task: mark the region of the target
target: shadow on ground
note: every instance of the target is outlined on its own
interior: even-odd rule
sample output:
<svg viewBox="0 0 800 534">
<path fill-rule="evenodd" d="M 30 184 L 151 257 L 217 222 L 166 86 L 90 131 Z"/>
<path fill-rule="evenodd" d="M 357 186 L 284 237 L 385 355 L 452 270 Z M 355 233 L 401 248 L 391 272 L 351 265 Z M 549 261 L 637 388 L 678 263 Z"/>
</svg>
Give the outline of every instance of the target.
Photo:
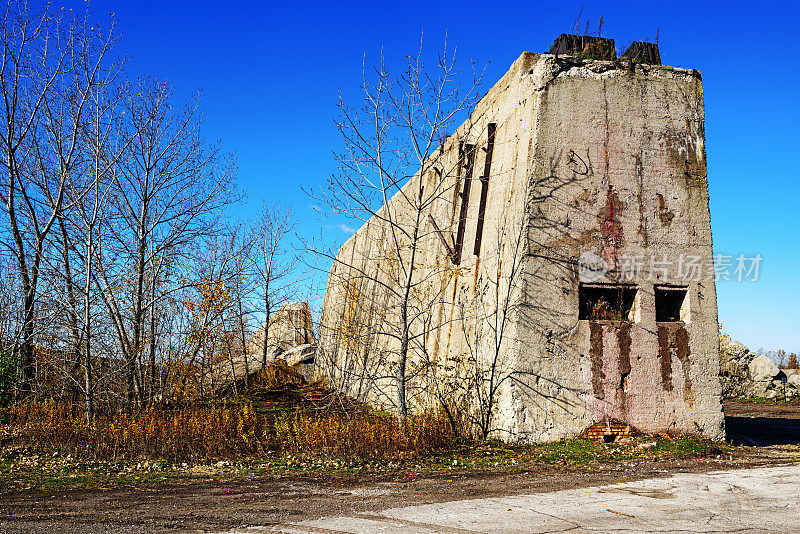
<svg viewBox="0 0 800 534">
<path fill-rule="evenodd" d="M 724 401 L 725 420 L 727 440 L 735 445 L 761 446 L 780 445 L 800 445 L 800 400 L 793 400 L 789 402 L 768 402 L 756 403 L 733 399 Z"/>
<path fill-rule="evenodd" d="M 790 419 L 763 417 L 753 417 L 725 416 L 727 440 L 735 445 L 762 446 L 800 444 L 800 419 Z"/>
</svg>

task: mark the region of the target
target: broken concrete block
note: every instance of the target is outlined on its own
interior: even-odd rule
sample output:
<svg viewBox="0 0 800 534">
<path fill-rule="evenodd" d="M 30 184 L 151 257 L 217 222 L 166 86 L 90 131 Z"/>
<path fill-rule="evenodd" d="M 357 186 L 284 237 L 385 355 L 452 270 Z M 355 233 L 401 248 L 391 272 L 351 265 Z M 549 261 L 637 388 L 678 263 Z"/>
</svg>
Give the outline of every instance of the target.
<svg viewBox="0 0 800 534">
<path fill-rule="evenodd" d="M 757 355 L 750 351 L 746 346 L 727 335 L 721 335 L 720 340 L 720 378 L 722 386 L 722 393 L 724 398 L 733 398 L 745 395 L 752 385 L 749 374 L 748 365 Z"/>
<path fill-rule="evenodd" d="M 316 345 L 312 344 L 304 344 L 292 348 L 280 354 L 280 359 L 284 360 L 290 367 L 301 363 L 308 363 L 309 360 L 313 360 L 316 350 Z"/>
<path fill-rule="evenodd" d="M 307 302 L 290 302 L 283 305 L 269 317 L 269 322 L 260 328 L 250 339 L 247 344 L 249 353 L 262 354 L 264 343 L 265 332 L 268 328 L 267 351 L 268 355 L 274 352 L 280 353 L 302 344 L 314 344 L 315 340 L 312 319 Z"/>
<path fill-rule="evenodd" d="M 768 357 L 764 355 L 758 355 L 749 363 L 748 368 L 750 379 L 755 382 L 771 382 L 778 374 L 780 370 L 774 362 Z"/>
<path fill-rule="evenodd" d="M 307 302 L 291 302 L 285 304 L 269 317 L 269 322 L 258 330 L 248 341 L 246 345 L 247 350 L 217 362 L 208 378 L 213 389 L 224 388 L 248 375 L 252 375 L 260 371 L 262 367 L 278 360 L 283 360 L 290 366 L 296 366 L 296 370 L 307 379 L 312 378 L 316 349 L 312 320 Z M 265 333 L 269 324 L 266 357 L 263 352 Z"/>
<path fill-rule="evenodd" d="M 787 378 L 787 384 L 788 384 L 797 389 L 800 390 L 800 374 L 795 373 L 790 375 Z"/>
</svg>

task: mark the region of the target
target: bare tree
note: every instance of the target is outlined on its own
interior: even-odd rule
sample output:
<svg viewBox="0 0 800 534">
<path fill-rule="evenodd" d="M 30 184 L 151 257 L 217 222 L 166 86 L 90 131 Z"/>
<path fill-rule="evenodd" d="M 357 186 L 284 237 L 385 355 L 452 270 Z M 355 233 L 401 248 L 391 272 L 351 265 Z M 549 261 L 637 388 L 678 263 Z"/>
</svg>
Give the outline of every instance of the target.
<svg viewBox="0 0 800 534">
<path fill-rule="evenodd" d="M 95 271 L 95 266 L 100 258 L 96 251 L 98 242 L 107 238 L 108 225 L 104 223 L 109 211 L 109 203 L 113 190 L 113 169 L 117 167 L 131 140 L 119 139 L 120 119 L 119 101 L 124 93 L 116 87 L 108 89 L 114 80 L 108 80 L 105 90 L 94 90 L 91 101 L 92 115 L 87 123 L 82 141 L 87 153 L 85 175 L 90 177 L 93 185 L 87 193 L 80 191 L 68 193 L 68 198 L 74 199 L 72 238 L 68 235 L 64 221 L 60 221 L 64 250 L 65 277 L 68 289 L 68 304 L 75 306 L 72 274 L 69 268 L 69 248 L 73 249 L 80 260 L 83 282 L 80 292 L 82 299 L 81 327 L 76 346 L 83 349 L 82 358 L 76 358 L 75 362 L 83 361 L 83 379 L 82 389 L 87 422 L 91 421 L 94 413 L 93 338 L 99 301 Z M 78 316 L 76 305 L 69 316 Z"/>
<path fill-rule="evenodd" d="M 445 405 L 457 398 L 462 400 L 461 405 L 466 405 L 470 421 L 482 439 L 486 439 L 494 429 L 493 422 L 501 389 L 506 382 L 513 380 L 519 371 L 510 357 L 510 347 L 514 342 L 514 325 L 519 319 L 523 298 L 523 288 L 525 241 L 525 226 L 522 219 L 518 221 L 505 220 L 499 227 L 497 239 L 493 240 L 496 248 L 491 252 L 502 260 L 493 266 L 494 272 L 487 272 L 481 279 L 486 281 L 471 301 L 461 301 L 459 308 L 459 320 L 470 358 L 457 373 L 443 379 L 436 377 L 437 389 Z"/>
<path fill-rule="evenodd" d="M 0 196 L 9 222 L 3 233 L 4 243 L 15 255 L 23 293 L 23 312 L 19 350 L 21 358 L 21 394 L 30 393 L 33 376 L 33 345 L 37 319 L 36 304 L 38 287 L 49 235 L 60 215 L 71 208 L 65 200 L 68 187 L 84 192 L 91 188 L 91 177 L 84 179 L 75 171 L 81 162 L 81 138 L 93 91 L 108 81 L 107 69 L 116 70 L 117 64 L 105 60 L 118 39 L 113 22 L 105 29 L 90 24 L 88 14 L 54 16 L 46 5 L 43 9 L 32 9 L 26 2 L 3 5 L 3 23 L 0 33 L 0 87 L 3 98 L 0 104 L 0 154 L 5 178 Z"/>
<path fill-rule="evenodd" d="M 235 161 L 201 136 L 202 118 L 197 95 L 184 108 L 176 105 L 168 84 L 149 78 L 130 85 L 124 74 L 125 59 L 114 50 L 118 38 L 113 17 L 100 25 L 88 11 L 76 15 L 48 4 L 34 7 L 25 2 L 4 3 L 0 40 L 0 142 L 0 198 L 6 219 L 0 226 L 0 283 L 4 290 L 0 305 L 0 352 L 9 349 L 20 356 L 19 396 L 37 392 L 82 404 L 88 422 L 101 403 L 124 402 L 129 409 L 164 398 L 165 390 L 196 374 L 198 390 L 203 390 L 203 373 L 209 374 L 215 359 L 245 353 L 251 320 L 265 309 L 266 314 L 292 296 L 294 257 L 286 252 L 292 224 L 290 211 L 268 209 L 259 229 L 246 232 L 221 220 L 226 208 L 242 199 L 235 185 Z M 204 313 L 193 314 L 188 303 L 206 300 Z"/>
<path fill-rule="evenodd" d="M 196 97 L 184 109 L 176 111 L 173 106 L 171 90 L 167 84 L 156 80 L 144 80 L 125 103 L 131 141 L 127 154 L 114 174 L 116 200 L 115 204 L 113 240 L 104 246 L 117 259 L 112 267 L 97 274 L 102 286 L 101 295 L 110 313 L 126 363 L 128 403 L 141 402 L 143 389 L 137 369 L 144 351 L 148 324 L 155 302 L 175 288 L 156 288 L 152 285 L 163 279 L 164 271 L 180 257 L 190 253 L 192 244 L 213 232 L 222 209 L 241 198 L 233 186 L 235 167 L 231 158 L 224 156 L 217 145 L 207 146 L 200 133 L 202 119 Z M 151 369 L 155 365 L 151 354 Z"/>
<path fill-rule="evenodd" d="M 450 202 L 456 165 L 443 146 L 451 129 L 464 118 L 477 100 L 476 89 L 481 79 L 473 69 L 470 83 L 462 84 L 463 74 L 456 61 L 456 56 L 445 48 L 436 55 L 433 67 L 426 66 L 421 44 L 418 53 L 408 58 L 401 72 L 392 75 L 383 57 L 375 67 L 364 66 L 361 105 L 349 108 L 340 97 L 338 127 L 345 148 L 337 155 L 340 170 L 330 178 L 320 191 L 310 191 L 325 214 L 346 217 L 358 224 L 372 225 L 349 242 L 351 252 L 335 255 L 316 248 L 317 253 L 334 260 L 329 286 L 337 283 L 349 296 L 349 303 L 337 319 L 321 327 L 339 329 L 334 338 L 345 339 L 345 347 L 329 344 L 325 349 L 335 361 L 342 352 L 346 361 L 336 361 L 332 364 L 345 374 L 357 373 L 357 381 L 391 378 L 394 392 L 385 399 L 395 406 L 399 419 L 404 420 L 409 410 L 408 383 L 424 370 L 409 367 L 410 354 L 424 352 L 424 341 L 431 328 L 439 327 L 430 320 L 431 303 L 439 297 L 428 291 L 430 279 L 439 275 L 436 269 L 421 269 L 425 259 L 424 246 L 430 238 L 441 239 L 453 258 L 456 246 L 429 217 L 436 207 Z M 380 299 L 370 299 L 375 286 L 381 287 Z"/>
<path fill-rule="evenodd" d="M 198 388 L 201 395 L 215 389 L 219 376 L 214 367 L 224 359 L 232 360 L 232 348 L 238 336 L 239 303 L 235 289 L 236 283 L 243 273 L 241 260 L 249 243 L 239 238 L 239 229 L 235 228 L 228 232 L 211 234 L 205 238 L 205 243 L 194 259 L 190 285 L 191 296 L 183 302 L 189 313 L 189 350 L 187 354 L 187 363 L 200 369 Z M 236 368 L 231 366 L 232 380 L 236 381 Z"/>
<path fill-rule="evenodd" d="M 16 275 L 16 268 L 13 259 L 6 254 L 0 254 L 0 353 L 5 354 L 11 353 L 14 347 L 17 333 L 17 318 L 20 312 L 21 292 L 19 285 L 19 279 Z"/>
<path fill-rule="evenodd" d="M 228 357 L 233 383 L 234 392 L 238 393 L 236 382 L 236 357 L 240 354 L 244 365 L 243 376 L 246 390 L 250 388 L 250 375 L 251 369 L 248 352 L 248 338 L 252 334 L 250 322 L 253 314 L 252 296 L 254 292 L 256 283 L 253 270 L 252 252 L 254 248 L 254 237 L 250 235 L 244 239 L 234 259 L 234 271 L 231 277 L 231 290 L 234 303 L 235 313 L 231 315 L 230 319 L 234 333 L 227 347 Z"/>
<path fill-rule="evenodd" d="M 254 269 L 256 284 L 261 289 L 261 310 L 264 314 L 263 339 L 261 346 L 261 364 L 266 366 L 269 352 L 270 318 L 279 307 L 297 296 L 297 257 L 289 247 L 288 242 L 294 231 L 295 223 L 293 211 L 289 208 L 278 204 L 270 205 L 265 204 L 262 210 L 262 215 L 255 228 L 254 241 Z"/>
</svg>

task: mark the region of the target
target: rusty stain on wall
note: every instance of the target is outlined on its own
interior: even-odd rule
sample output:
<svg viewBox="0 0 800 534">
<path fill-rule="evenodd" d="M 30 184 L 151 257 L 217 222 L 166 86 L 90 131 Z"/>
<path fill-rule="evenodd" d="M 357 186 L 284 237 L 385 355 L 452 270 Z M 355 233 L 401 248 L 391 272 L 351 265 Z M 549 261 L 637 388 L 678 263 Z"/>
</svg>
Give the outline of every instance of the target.
<svg viewBox="0 0 800 534">
<path fill-rule="evenodd" d="M 617 193 L 612 186 L 609 186 L 606 197 L 606 201 L 598 213 L 603 247 L 603 256 L 615 266 L 618 249 L 624 245 L 624 240 L 623 227 L 621 221 L 621 212 L 625 209 L 625 204 L 621 202 Z"/>
<path fill-rule="evenodd" d="M 637 189 L 637 193 L 636 193 L 639 212 L 639 222 L 638 233 L 642 236 L 643 246 L 648 248 L 648 236 L 645 204 L 644 183 L 643 167 L 641 153 L 637 153 L 635 160 L 635 174 Z"/>
<path fill-rule="evenodd" d="M 657 196 L 659 208 L 659 218 L 663 226 L 664 225 L 669 225 L 672 221 L 674 217 L 674 213 L 667 208 L 665 199 L 662 193 L 658 193 Z"/>
<path fill-rule="evenodd" d="M 674 169 L 678 171 L 678 176 L 694 181 L 700 177 L 705 175 L 705 164 L 698 155 L 698 145 L 696 137 L 691 133 L 691 123 L 687 120 L 687 130 L 683 131 L 672 129 L 667 131 L 664 136 L 666 151 Z"/>
<path fill-rule="evenodd" d="M 621 323 L 616 333 L 619 352 L 619 356 L 618 363 L 620 375 L 620 383 L 618 387 L 618 391 L 621 402 L 621 408 L 624 414 L 627 412 L 627 394 L 629 387 L 629 376 L 632 370 L 630 354 L 632 341 L 630 333 L 631 327 L 631 323 L 626 321 Z"/>
<path fill-rule="evenodd" d="M 593 391 L 596 398 L 601 399 L 605 397 L 604 388 L 605 374 L 603 368 L 603 326 L 599 322 L 590 321 L 590 354 L 591 362 Z"/>
<path fill-rule="evenodd" d="M 684 378 L 684 399 L 690 406 L 694 406 L 694 394 L 690 371 L 690 352 L 689 337 L 688 333 L 682 324 L 678 324 L 675 328 L 674 335 L 674 343 L 677 357 L 680 361 L 682 365 Z"/>
<path fill-rule="evenodd" d="M 434 280 L 436 267 L 443 271 L 441 281 L 423 284 L 435 301 L 418 305 L 429 313 L 436 332 L 419 365 L 429 361 L 454 392 L 468 381 L 452 372 L 479 373 L 496 349 L 489 321 L 478 318 L 499 308 L 490 288 L 505 286 L 514 248 L 523 251 L 518 290 L 509 297 L 516 307 L 501 358 L 515 379 L 506 381 L 497 396 L 496 438 L 542 442 L 574 436 L 598 421 L 614 417 L 645 432 L 682 431 L 719 439 L 724 436 L 723 417 L 716 377 L 718 330 L 713 272 L 697 281 L 681 282 L 675 273 L 680 254 L 694 254 L 709 262 L 713 257 L 704 152 L 702 84 L 696 71 L 660 66 L 639 65 L 623 69 L 611 63 L 525 53 L 483 98 L 468 121 L 454 132 L 444 149 L 450 166 L 439 177 L 445 196 L 432 211 L 443 235 L 462 252 L 465 240 L 482 242 L 480 256 L 462 254 L 460 267 L 438 263 L 448 249 L 432 231 L 419 275 Z M 361 261 L 350 270 L 331 270 L 322 322 L 332 334 L 348 324 L 346 280 L 368 270 L 382 243 L 374 222 L 359 230 L 339 253 L 345 264 L 356 250 Z M 640 270 L 623 279 L 637 295 L 625 321 L 581 320 L 581 284 L 619 285 L 628 257 L 645 258 Z M 671 266 L 659 276 L 657 284 L 685 285 L 692 305 L 691 321 L 684 324 L 657 322 L 651 257 Z M 469 207 L 469 185 L 484 178 L 473 173 L 488 145 L 488 123 L 497 124 L 491 179 L 483 210 L 475 199 Z M 367 400 L 390 410 L 395 386 L 388 371 L 365 386 Z M 579 257 L 586 252 L 602 257 L 609 267 L 600 280 L 581 280 Z M 417 411 L 437 403 L 428 379 L 409 381 Z M 394 337 L 375 336 L 373 353 L 391 365 Z M 387 272 L 378 283 L 359 285 L 364 299 L 397 278 Z M 329 335 L 331 351 L 346 357 L 348 339 Z M 521 224 L 522 245 L 513 248 L 507 225 Z M 392 328 L 392 308 L 373 321 L 356 321 Z M 343 376 L 366 376 L 360 370 L 344 368 Z M 482 212 L 484 233 L 475 232 Z M 465 400 L 465 409 L 478 408 Z M 403 194 L 390 201 L 402 203 Z"/>
<path fill-rule="evenodd" d="M 672 391 L 673 387 L 672 380 L 672 354 L 670 349 L 669 330 L 664 324 L 657 324 L 658 354 L 660 361 L 662 384 L 664 391 Z"/>
</svg>

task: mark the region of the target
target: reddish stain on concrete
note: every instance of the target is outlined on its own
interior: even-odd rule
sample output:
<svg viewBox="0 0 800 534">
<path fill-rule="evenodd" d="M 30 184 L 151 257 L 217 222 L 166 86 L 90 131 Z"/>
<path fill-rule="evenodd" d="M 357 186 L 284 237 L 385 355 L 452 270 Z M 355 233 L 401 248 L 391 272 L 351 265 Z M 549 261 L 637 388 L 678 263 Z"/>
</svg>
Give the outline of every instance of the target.
<svg viewBox="0 0 800 534">
<path fill-rule="evenodd" d="M 620 382 L 618 386 L 618 396 L 622 413 L 626 414 L 628 409 L 627 402 L 627 398 L 628 382 L 631 369 L 630 348 L 631 350 L 631 323 L 623 322 L 617 330 L 617 341 L 619 350 L 618 359 L 618 363 L 620 375 Z"/>
<path fill-rule="evenodd" d="M 671 223 L 674 217 L 674 212 L 668 209 L 667 207 L 665 198 L 662 194 L 658 193 L 657 196 L 659 207 L 659 217 L 662 225 L 667 226 Z"/>
<path fill-rule="evenodd" d="M 684 401 L 691 406 L 694 406 L 694 395 L 693 386 L 690 373 L 690 359 L 689 361 L 690 351 L 689 338 L 688 333 L 681 323 L 675 328 L 674 335 L 674 343 L 676 354 L 682 365 L 684 380 Z"/>
<path fill-rule="evenodd" d="M 661 369 L 662 385 L 665 391 L 672 391 L 673 387 L 672 382 L 672 359 L 669 338 L 669 330 L 665 325 L 659 324 L 657 327 L 658 349 L 658 354 L 661 365 Z"/>
<path fill-rule="evenodd" d="M 643 167 L 641 153 L 638 153 L 635 158 L 635 170 L 637 189 L 637 195 L 636 193 L 639 215 L 639 226 L 637 231 L 642 237 L 642 244 L 645 248 L 649 246 L 649 238 L 647 228 L 645 201 Z"/>
<path fill-rule="evenodd" d="M 592 321 L 590 324 L 590 352 L 592 375 L 592 381 L 594 396 L 599 399 L 604 399 L 604 388 L 605 374 L 603 370 L 603 327 L 600 323 Z"/>
<path fill-rule="evenodd" d="M 624 208 L 624 204 L 619 199 L 618 195 L 611 185 L 607 192 L 606 201 L 599 211 L 598 216 L 601 232 L 603 257 L 610 261 L 615 265 L 616 263 L 617 250 L 624 245 L 624 238 L 623 229 L 621 221 L 621 213 Z"/>
</svg>

